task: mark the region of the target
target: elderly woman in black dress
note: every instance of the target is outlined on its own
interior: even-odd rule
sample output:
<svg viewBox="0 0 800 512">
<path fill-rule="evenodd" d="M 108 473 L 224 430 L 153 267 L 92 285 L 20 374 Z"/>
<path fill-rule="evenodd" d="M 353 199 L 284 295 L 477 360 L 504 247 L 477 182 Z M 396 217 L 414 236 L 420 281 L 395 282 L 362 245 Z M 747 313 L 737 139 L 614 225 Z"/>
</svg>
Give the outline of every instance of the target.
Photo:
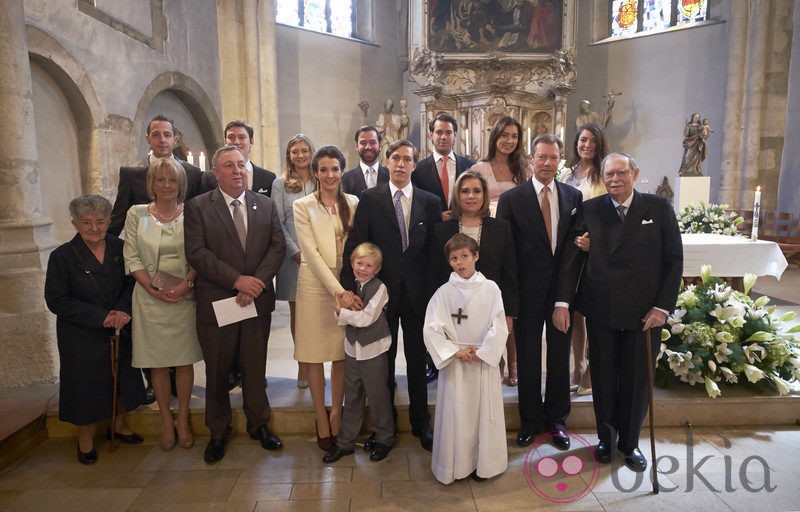
<svg viewBox="0 0 800 512">
<path fill-rule="evenodd" d="M 449 238 L 458 233 L 464 233 L 476 240 L 479 246 L 479 258 L 475 266 L 486 278 L 495 282 L 501 290 L 509 331 L 512 331 L 512 319 L 517 316 L 518 302 L 517 273 L 517 265 L 511 227 L 507 221 L 490 217 L 490 197 L 487 179 L 479 171 L 470 169 L 460 174 L 455 183 L 455 192 L 452 196 L 451 203 L 452 219 L 434 225 L 433 229 L 428 277 L 433 291 L 448 281 L 451 269 L 444 252 L 444 247 Z"/>
<path fill-rule="evenodd" d="M 107 428 L 107 438 L 114 429 L 116 439 L 126 444 L 139 444 L 144 440 L 125 425 L 125 413 L 137 408 L 145 399 L 141 373 L 131 367 L 131 345 L 129 329 L 133 280 L 124 275 L 123 240 L 106 234 L 112 206 L 106 198 L 94 195 L 84 195 L 72 200 L 69 206 L 72 222 L 78 233 L 72 240 L 56 248 L 50 255 L 45 285 L 45 298 L 48 308 L 57 316 L 57 339 L 60 363 L 59 419 L 78 426 L 78 461 L 89 465 L 97 460 L 92 431 L 92 424 L 112 417 L 113 383 L 109 341 L 116 329 L 122 329 L 119 356 L 117 413 L 115 423 Z"/>
</svg>

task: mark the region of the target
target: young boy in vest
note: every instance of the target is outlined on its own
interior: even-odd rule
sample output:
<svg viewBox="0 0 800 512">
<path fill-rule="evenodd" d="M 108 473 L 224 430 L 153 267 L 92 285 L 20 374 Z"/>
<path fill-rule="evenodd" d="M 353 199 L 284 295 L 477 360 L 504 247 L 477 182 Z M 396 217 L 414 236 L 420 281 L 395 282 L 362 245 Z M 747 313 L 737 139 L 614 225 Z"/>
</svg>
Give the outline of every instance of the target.
<svg viewBox="0 0 800 512">
<path fill-rule="evenodd" d="M 391 344 L 391 336 L 384 308 L 388 301 L 388 291 L 385 285 L 374 276 L 381 270 L 382 254 L 378 247 L 370 243 L 361 243 L 351 254 L 350 260 L 357 285 L 357 295 L 364 302 L 361 311 L 354 311 L 342 307 L 343 297 L 349 291 L 335 297 L 334 306 L 339 325 L 346 325 L 345 350 L 345 406 L 340 430 L 336 443 L 323 458 L 323 462 L 331 463 L 354 452 L 354 442 L 361 429 L 366 397 L 370 404 L 370 415 L 375 434 L 375 442 L 371 450 L 370 461 L 382 461 L 388 454 L 395 441 L 394 421 L 391 404 L 391 397 L 388 386 L 388 359 L 386 354 Z"/>
<path fill-rule="evenodd" d="M 501 292 L 494 282 L 486 278 L 474 268 L 479 256 L 477 243 L 469 236 L 459 233 L 450 238 L 445 246 L 445 253 L 453 271 L 448 281 L 435 292 L 427 307 L 423 333 L 426 347 L 439 371 L 432 456 L 432 470 L 436 479 L 445 484 L 470 476 L 478 481 L 493 477 L 505 471 L 507 467 L 507 446 L 499 365 L 508 334 Z"/>
</svg>

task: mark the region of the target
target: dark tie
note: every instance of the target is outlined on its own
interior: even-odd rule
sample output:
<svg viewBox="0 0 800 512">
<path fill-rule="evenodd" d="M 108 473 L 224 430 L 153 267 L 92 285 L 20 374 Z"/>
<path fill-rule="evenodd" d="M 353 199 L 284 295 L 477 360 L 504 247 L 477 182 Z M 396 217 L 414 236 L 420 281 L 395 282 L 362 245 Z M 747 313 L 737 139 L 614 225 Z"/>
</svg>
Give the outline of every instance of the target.
<svg viewBox="0 0 800 512">
<path fill-rule="evenodd" d="M 405 221 L 401 199 L 403 196 L 403 191 L 398 189 L 394 195 L 394 203 L 395 211 L 401 236 L 402 249 L 404 253 L 408 246 L 408 235 Z"/>
<path fill-rule="evenodd" d="M 542 190 L 542 194 L 541 207 L 543 218 L 545 225 L 549 241 L 552 249 L 552 242 L 553 238 L 552 233 L 552 227 L 551 208 L 549 196 L 549 186 L 544 186 Z"/>
<path fill-rule="evenodd" d="M 444 155 L 441 158 L 441 166 L 440 179 L 444 197 L 445 203 L 449 205 L 449 175 L 447 167 L 447 163 L 448 157 Z"/>
<path fill-rule="evenodd" d="M 233 207 L 233 219 L 235 227 L 243 249 L 247 248 L 246 247 L 246 239 L 247 235 L 246 228 L 244 222 L 244 218 L 241 206 L 242 203 L 237 199 L 235 199 L 230 203 Z"/>
<path fill-rule="evenodd" d="M 623 205 L 620 205 L 615 208 L 617 209 L 620 220 L 624 223 L 624 221 L 626 213 L 627 208 Z"/>
</svg>

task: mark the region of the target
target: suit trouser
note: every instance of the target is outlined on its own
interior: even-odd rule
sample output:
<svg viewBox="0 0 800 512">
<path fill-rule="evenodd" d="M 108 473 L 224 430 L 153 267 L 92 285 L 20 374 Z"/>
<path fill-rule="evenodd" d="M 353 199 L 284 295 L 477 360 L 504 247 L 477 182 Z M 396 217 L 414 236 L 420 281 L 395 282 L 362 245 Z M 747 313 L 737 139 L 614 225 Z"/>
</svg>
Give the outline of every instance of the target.
<svg viewBox="0 0 800 512">
<path fill-rule="evenodd" d="M 395 424 L 392 409 L 391 395 L 387 386 L 388 370 L 387 354 L 383 353 L 371 359 L 359 361 L 349 355 L 345 355 L 345 405 L 340 429 L 336 445 L 343 450 L 352 450 L 356 439 L 362 428 L 365 403 L 365 399 L 369 400 L 371 422 L 375 433 L 375 442 L 390 446 L 394 445 L 395 438 Z"/>
<path fill-rule="evenodd" d="M 397 311 L 386 315 L 391 333 L 392 341 L 388 354 L 388 379 L 393 403 L 394 393 L 396 388 L 395 371 L 395 361 L 397 352 L 399 323 L 402 322 L 404 341 L 404 351 L 407 367 L 407 376 L 409 399 L 409 414 L 412 431 L 416 433 L 429 426 L 430 415 L 428 410 L 427 395 L 427 383 L 425 373 L 426 366 L 425 361 L 427 353 L 422 334 L 425 314 L 426 303 L 409 294 L 404 283 L 400 285 Z"/>
<path fill-rule="evenodd" d="M 249 319 L 222 327 L 212 323 L 197 322 L 197 332 L 206 365 L 206 424 L 211 432 L 211 437 L 217 439 L 223 436 L 232 419 L 228 382 L 229 374 L 237 356 L 241 362 L 243 411 L 247 420 L 247 431 L 254 434 L 260 426 L 267 424 L 271 416 L 271 411 L 264 384 L 268 337 L 271 323 L 271 315 Z"/>
<path fill-rule="evenodd" d="M 515 321 L 515 341 L 517 353 L 519 409 L 521 422 L 521 428 L 536 432 L 543 428 L 547 431 L 566 428 L 566 420 L 570 412 L 569 379 L 569 360 L 571 337 L 571 330 L 565 334 L 556 329 L 552 323 L 552 319 L 539 316 L 522 316 Z M 543 403 L 541 394 L 542 352 L 542 333 L 545 328 L 547 346 L 545 396 Z"/>
<path fill-rule="evenodd" d="M 619 449 L 624 453 L 628 453 L 638 446 L 640 432 L 648 407 L 648 382 L 646 342 L 645 332 L 641 330 L 613 329 L 597 324 L 587 317 L 587 328 L 589 344 L 590 370 L 593 386 L 593 402 L 599 439 L 611 447 L 615 441 Z M 651 329 L 652 353 L 653 358 L 649 363 L 654 367 L 660 344 L 660 327 Z"/>
</svg>

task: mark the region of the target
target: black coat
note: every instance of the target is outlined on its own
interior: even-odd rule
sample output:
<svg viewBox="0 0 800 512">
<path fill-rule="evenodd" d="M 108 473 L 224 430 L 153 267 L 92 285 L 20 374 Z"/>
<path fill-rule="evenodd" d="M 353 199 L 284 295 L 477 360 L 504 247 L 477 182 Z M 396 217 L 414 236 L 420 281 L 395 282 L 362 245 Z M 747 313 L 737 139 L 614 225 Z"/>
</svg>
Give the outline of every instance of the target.
<svg viewBox="0 0 800 512">
<path fill-rule="evenodd" d="M 101 326 L 111 309 L 131 313 L 133 279 L 124 275 L 123 241 L 107 234 L 104 264 L 100 264 L 80 236 L 76 235 L 72 240 L 55 249 L 49 257 L 45 287 L 45 298 L 48 308 L 57 316 L 57 337 L 60 365 L 60 386 L 59 419 L 78 425 L 86 425 L 110 418 L 112 410 L 113 385 L 110 358 L 110 339 L 115 330 Z M 131 411 L 144 402 L 144 388 L 140 371 L 131 367 L 131 339 L 128 325 L 121 335 L 118 388 L 125 410 Z"/>
<path fill-rule="evenodd" d="M 360 198 L 361 193 L 367 189 L 366 182 L 364 176 L 364 172 L 359 165 L 356 167 L 345 172 L 342 177 L 342 184 L 344 192 L 350 194 L 354 195 Z M 379 165 L 377 173 L 376 186 L 388 183 L 389 179 L 389 172 L 387 168 Z"/>
<path fill-rule="evenodd" d="M 253 164 L 253 184 L 251 190 L 254 192 L 271 197 L 272 186 L 277 174 Z M 205 192 L 212 190 L 218 187 L 218 183 L 212 171 L 203 172 L 202 191 Z M 192 198 L 190 196 L 187 201 Z"/>
<path fill-rule="evenodd" d="M 419 161 L 412 175 L 412 181 L 414 185 L 435 195 L 439 198 L 441 211 L 446 211 L 450 209 L 444 198 L 439 172 L 436 167 L 436 163 L 433 154 Z M 456 155 L 456 178 L 462 173 L 475 165 L 475 162 L 468 158 Z"/>
<path fill-rule="evenodd" d="M 476 267 L 484 276 L 498 284 L 502 294 L 505 312 L 507 316 L 516 317 L 518 313 L 517 262 L 511 228 L 507 221 L 492 218 L 488 216 L 483 218 L 479 249 L 479 257 Z M 452 219 L 447 221 L 436 224 L 433 229 L 433 234 L 430 252 L 429 274 L 429 283 L 434 291 L 448 280 L 452 270 L 444 254 L 443 249 L 449 238 L 458 233 L 458 219 Z"/>
</svg>

